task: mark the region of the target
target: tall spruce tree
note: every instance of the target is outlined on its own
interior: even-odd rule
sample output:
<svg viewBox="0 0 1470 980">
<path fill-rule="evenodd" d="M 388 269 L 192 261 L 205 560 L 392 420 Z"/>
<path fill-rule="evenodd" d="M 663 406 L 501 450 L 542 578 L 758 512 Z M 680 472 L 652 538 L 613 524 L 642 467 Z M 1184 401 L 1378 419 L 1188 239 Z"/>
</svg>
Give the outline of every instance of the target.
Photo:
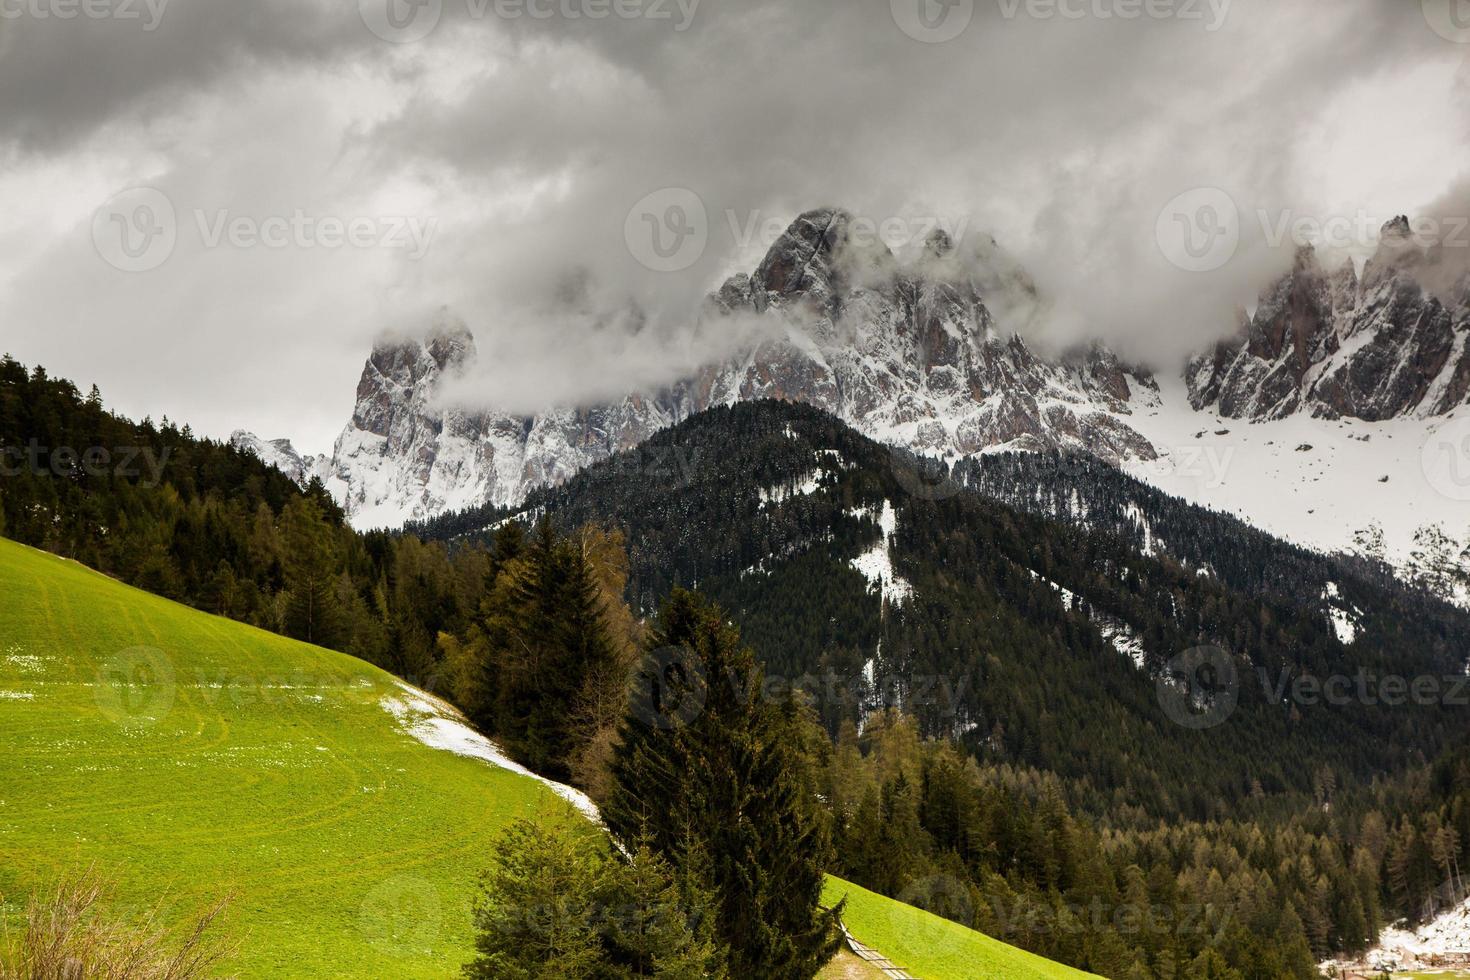
<svg viewBox="0 0 1470 980">
<path fill-rule="evenodd" d="M 506 739 L 521 760 L 537 771 L 566 780 L 575 769 L 580 781 L 588 785 L 600 764 L 587 761 L 584 750 L 601 732 L 590 720 L 606 712 L 589 702 L 622 696 L 627 676 L 626 640 L 618 641 L 610 624 L 607 592 L 599 585 L 597 561 L 583 546 L 582 536 L 560 538 L 551 523 L 544 520 L 523 548 L 519 539 L 507 539 L 516 549 L 515 558 L 496 557 L 499 571 L 483 604 L 478 624 L 463 644 L 454 638 L 439 641 L 458 677 L 459 690 L 472 694 L 475 721 Z"/>
<path fill-rule="evenodd" d="M 718 930 L 730 953 L 730 971 L 733 976 L 793 980 L 812 977 L 836 950 L 838 910 L 824 911 L 819 905 L 825 871 L 834 855 L 799 747 L 799 721 L 792 706 L 772 703 L 763 697 L 763 677 L 754 655 L 718 609 L 694 593 L 677 589 L 664 607 L 632 698 L 613 766 L 613 792 L 603 813 L 610 829 L 624 841 L 643 840 L 671 861 L 693 848 L 706 853 L 719 916 Z"/>
<path fill-rule="evenodd" d="M 281 538 L 285 549 L 286 584 L 290 594 L 286 627 L 292 637 L 331 648 L 340 641 L 341 623 L 334 587 L 340 568 L 331 530 L 319 501 L 309 495 L 291 500 L 283 510 Z"/>
</svg>

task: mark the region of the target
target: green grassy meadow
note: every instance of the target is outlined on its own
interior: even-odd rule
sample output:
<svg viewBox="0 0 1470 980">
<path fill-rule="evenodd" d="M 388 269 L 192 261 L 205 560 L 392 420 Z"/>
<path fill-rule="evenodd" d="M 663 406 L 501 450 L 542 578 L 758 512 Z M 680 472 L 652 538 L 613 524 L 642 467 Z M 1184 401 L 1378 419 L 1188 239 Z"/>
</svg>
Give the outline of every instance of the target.
<svg viewBox="0 0 1470 980">
<path fill-rule="evenodd" d="M 581 819 L 569 805 L 535 780 L 422 744 L 403 731 L 383 702 L 403 693 L 391 676 L 359 660 L 204 614 L 121 584 L 76 564 L 0 539 L 0 878 L 0 926 L 18 927 L 29 892 L 91 868 L 117 884 L 113 912 L 140 915 L 162 902 L 165 920 L 180 927 L 224 895 L 232 898 L 222 929 L 239 947 L 226 969 L 238 977 L 450 977 L 472 956 L 471 904 L 479 872 L 489 863 L 492 839 L 514 818 Z M 1084 977 L 920 911 L 833 879 L 827 900 L 849 896 L 847 922 L 855 935 L 927 980 Z"/>
<path fill-rule="evenodd" d="M 91 866 L 118 883 L 118 907 L 144 909 L 163 895 L 171 917 L 183 922 L 224 893 L 234 896 L 224 924 L 241 949 L 229 967 L 243 976 L 443 977 L 471 956 L 470 904 L 479 871 L 489 863 L 490 841 L 515 816 L 571 813 L 571 808 L 540 784 L 472 759 L 427 747 L 401 731 L 380 703 L 398 690 L 392 677 L 360 661 L 194 611 L 130 588 L 72 563 L 0 540 L 0 873 L 5 915 L 14 927 L 30 888 Z"/>
<path fill-rule="evenodd" d="M 879 950 L 902 968 L 924 980 L 1081 980 L 1091 975 L 1027 953 L 945 919 L 886 898 L 836 878 L 829 878 L 824 894 L 824 904 L 832 905 L 846 897 L 847 904 L 843 920 L 857 941 Z"/>
</svg>

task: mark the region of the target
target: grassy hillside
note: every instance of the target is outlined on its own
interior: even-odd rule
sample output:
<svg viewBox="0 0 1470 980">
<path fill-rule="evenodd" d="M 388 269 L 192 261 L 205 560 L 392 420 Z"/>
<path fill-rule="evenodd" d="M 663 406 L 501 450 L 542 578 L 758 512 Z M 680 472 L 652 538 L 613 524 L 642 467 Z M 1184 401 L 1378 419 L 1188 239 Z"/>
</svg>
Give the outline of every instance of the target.
<svg viewBox="0 0 1470 980">
<path fill-rule="evenodd" d="M 857 941 L 877 949 L 903 969 L 924 980 L 1076 980 L 1083 980 L 1091 975 L 1055 963 L 1007 945 L 945 919 L 876 894 L 836 878 L 829 879 L 823 900 L 829 905 L 846 898 L 848 904 L 843 920 Z"/>
<path fill-rule="evenodd" d="M 243 976 L 443 977 L 451 974 L 471 953 L 469 905 L 478 871 L 489 863 L 489 841 L 517 815 L 559 813 L 569 808 L 546 788 L 527 778 L 421 744 L 401 730 L 382 702 L 400 692 L 392 677 L 360 661 L 203 614 L 118 584 L 78 565 L 0 540 L 0 825 L 0 892 L 10 901 L 1 914 L 14 925 L 28 889 L 69 870 L 96 868 L 119 883 L 121 908 L 148 905 L 165 892 L 171 914 L 181 921 L 225 891 L 236 896 L 225 923 L 243 948 L 231 967 Z"/>
<path fill-rule="evenodd" d="M 360 661 L 198 612 L 125 586 L 71 562 L 0 539 L 0 794 L 0 921 L 16 927 L 28 891 L 63 874 L 93 867 L 118 883 L 122 910 L 150 907 L 162 896 L 169 916 L 181 924 L 225 893 L 235 896 L 224 926 L 241 948 L 228 968 L 242 976 L 446 977 L 471 956 L 470 901 L 498 830 L 520 814 L 551 818 L 573 811 L 535 780 L 418 743 L 384 705 L 410 701 L 391 676 Z M 926 980 L 966 980 L 978 976 L 1043 978 L 1083 976 L 924 913 L 833 879 L 827 898 L 848 894 L 848 927 Z M 836 977 L 866 975 L 850 961 Z"/>
</svg>

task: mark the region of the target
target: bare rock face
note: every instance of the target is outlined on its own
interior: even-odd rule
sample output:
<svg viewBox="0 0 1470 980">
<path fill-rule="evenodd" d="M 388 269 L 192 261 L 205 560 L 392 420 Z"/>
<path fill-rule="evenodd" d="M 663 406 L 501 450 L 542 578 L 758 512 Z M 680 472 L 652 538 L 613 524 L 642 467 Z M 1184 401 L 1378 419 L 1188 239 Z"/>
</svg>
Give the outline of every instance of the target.
<svg viewBox="0 0 1470 980">
<path fill-rule="evenodd" d="M 616 404 L 559 408 L 530 418 L 443 405 L 444 385 L 473 363 L 475 343 L 464 325 L 445 318 L 422 340 L 380 343 L 365 364 L 353 417 L 337 442 L 326 481 L 359 527 L 388 526 L 486 502 L 513 505 L 535 487 L 561 482 L 589 464 L 639 444 L 658 431 L 712 406 L 768 398 L 807 403 L 827 410 L 875 438 L 928 453 L 955 456 L 1004 446 L 1019 449 L 1067 448 L 1091 452 L 1111 461 L 1155 458 L 1154 448 L 1126 422 L 1134 404 L 1156 402 L 1153 380 L 1098 348 L 1080 350 L 1051 362 L 1037 355 L 1017 336 L 1001 331 L 986 301 L 1010 307 L 1035 301 L 1035 287 L 989 243 L 967 268 L 944 232 L 932 234 L 914 263 L 905 267 L 877 237 L 858 235 L 848 212 L 827 208 L 802 214 L 749 275 L 735 275 L 707 300 L 706 318 L 736 315 L 770 319 L 769 339 L 724 363 L 714 364 L 661 392 L 633 393 Z"/>
<path fill-rule="evenodd" d="M 1299 250 L 1292 271 L 1264 291 L 1254 318 L 1246 320 L 1239 337 L 1192 361 L 1186 372 L 1191 401 L 1197 409 L 1213 405 L 1226 417 L 1260 420 L 1281 418 L 1303 411 L 1325 418 L 1350 417 L 1372 422 L 1407 415 L 1427 417 L 1444 414 L 1465 403 L 1470 390 L 1470 304 L 1470 292 L 1457 286 L 1443 299 L 1430 286 L 1445 279 L 1452 256 L 1419 247 L 1413 240 L 1408 219 L 1400 217 L 1385 225 L 1377 253 L 1367 264 L 1360 282 L 1351 263 L 1330 274 L 1322 269 L 1310 247 Z"/>
<path fill-rule="evenodd" d="M 732 278 L 714 300 L 722 310 L 777 317 L 786 338 L 764 344 L 747 362 L 712 367 L 711 403 L 772 396 L 815 404 L 881 440 L 931 452 L 965 454 L 1022 442 L 1029 448 L 1076 448 L 1116 461 L 1129 457 L 1154 459 L 1154 448 L 1124 421 L 1135 399 L 1153 393 L 1152 379 L 1099 349 L 1079 352 L 1052 363 L 1034 354 L 1019 337 L 999 331 L 984 294 L 1009 288 L 1025 293 L 1035 288 L 1008 268 L 966 268 L 954 255 L 954 244 L 942 230 L 931 235 L 914 267 L 903 267 L 883 243 L 855 237 L 850 214 L 835 208 L 804 213 L 773 247 L 753 276 Z"/>
</svg>

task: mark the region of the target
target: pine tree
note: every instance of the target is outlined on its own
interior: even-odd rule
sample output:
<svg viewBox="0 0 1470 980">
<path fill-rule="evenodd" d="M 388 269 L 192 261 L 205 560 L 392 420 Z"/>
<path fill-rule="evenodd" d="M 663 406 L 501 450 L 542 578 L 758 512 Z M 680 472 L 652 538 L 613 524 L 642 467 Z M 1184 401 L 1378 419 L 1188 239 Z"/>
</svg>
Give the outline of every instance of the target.
<svg viewBox="0 0 1470 980">
<path fill-rule="evenodd" d="M 286 585 L 291 597 L 288 607 L 286 628 L 293 637 L 323 646 L 333 646 L 340 639 L 340 619 L 336 605 L 335 580 L 339 570 L 335 547 L 320 504 L 312 498 L 302 497 L 291 500 L 282 513 L 281 545 L 283 549 Z"/>
<path fill-rule="evenodd" d="M 624 841 L 646 839 L 654 850 L 672 860 L 693 846 L 709 855 L 711 880 L 718 905 L 720 938 L 729 946 L 731 975 L 772 980 L 799 980 L 813 976 L 836 951 L 838 910 L 819 909 L 824 873 L 833 856 L 799 751 L 795 708 L 766 702 L 762 696 L 762 675 L 754 656 L 720 611 L 695 594 L 677 589 L 666 605 L 650 643 L 653 650 L 680 650 L 697 667 L 674 682 L 686 695 L 693 687 L 703 698 L 697 716 L 660 714 L 668 704 L 658 683 L 635 691 L 613 768 L 613 793 L 603 813 L 610 829 Z"/>
<path fill-rule="evenodd" d="M 477 626 L 460 642 L 438 643 L 450 659 L 459 689 L 474 696 L 477 722 L 503 736 L 525 764 L 539 772 L 561 778 L 574 774 L 580 784 L 602 794 L 609 751 L 624 700 L 629 670 L 627 640 L 613 624 L 632 622 L 619 597 L 609 591 L 604 563 L 611 561 L 603 547 L 586 547 L 583 534 L 570 539 L 559 538 L 549 521 L 542 521 L 524 548 L 513 535 L 500 542 L 516 558 L 495 557 L 498 569 Z"/>
<path fill-rule="evenodd" d="M 679 869 L 642 843 L 612 877 L 604 902 L 609 911 L 606 934 L 619 977 L 656 977 L 662 980 L 725 980 L 724 951 L 715 937 L 716 918 L 714 899 L 702 875 L 707 866 L 694 855 L 686 856 Z"/>
<path fill-rule="evenodd" d="M 607 861 L 590 829 L 521 820 L 510 826 L 496 844 L 496 866 L 485 874 L 475 909 L 477 958 L 463 968 L 468 980 L 538 980 L 545 977 L 590 980 L 606 956 L 601 938 L 600 895 L 606 891 Z"/>
</svg>

